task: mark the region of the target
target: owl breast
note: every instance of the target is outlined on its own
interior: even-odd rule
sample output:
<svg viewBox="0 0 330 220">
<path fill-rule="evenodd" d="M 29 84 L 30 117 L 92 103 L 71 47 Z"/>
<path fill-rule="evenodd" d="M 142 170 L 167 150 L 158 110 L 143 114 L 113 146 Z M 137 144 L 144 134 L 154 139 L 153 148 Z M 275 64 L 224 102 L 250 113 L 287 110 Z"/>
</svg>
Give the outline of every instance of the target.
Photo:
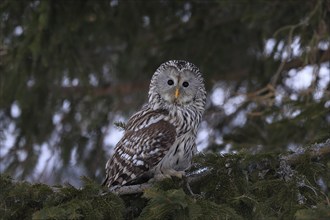
<svg viewBox="0 0 330 220">
<path fill-rule="evenodd" d="M 194 108 L 194 106 L 190 106 L 192 107 L 184 108 L 178 107 L 173 111 L 170 112 L 170 118 L 174 118 L 177 119 L 169 122 L 176 127 L 177 138 L 164 157 L 160 162 L 156 168 L 155 174 L 160 170 L 173 169 L 177 171 L 183 171 L 188 169 L 191 165 L 191 160 L 193 156 L 197 151 L 195 142 L 198 126 L 200 124 L 201 116 Z"/>
<path fill-rule="evenodd" d="M 196 152 L 197 151 L 195 143 L 195 138 L 190 134 L 185 134 L 178 138 L 164 157 L 160 162 L 158 166 L 159 166 L 160 169 L 173 169 L 179 171 L 183 171 L 189 168 L 191 164 L 191 159 L 195 151 Z"/>
</svg>

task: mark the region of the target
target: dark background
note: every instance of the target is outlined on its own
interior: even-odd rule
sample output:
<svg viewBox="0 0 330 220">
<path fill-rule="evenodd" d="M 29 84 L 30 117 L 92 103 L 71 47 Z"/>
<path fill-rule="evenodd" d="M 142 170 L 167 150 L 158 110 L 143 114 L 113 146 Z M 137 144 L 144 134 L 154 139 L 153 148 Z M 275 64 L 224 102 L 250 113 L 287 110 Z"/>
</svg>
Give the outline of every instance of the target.
<svg viewBox="0 0 330 220">
<path fill-rule="evenodd" d="M 325 140 L 330 137 L 329 69 L 330 51 L 329 47 L 330 3 L 326 0 L 300 1 L 296 0 L 252 1 L 154 1 L 91 0 L 83 1 L 52 0 L 26 1 L 1 0 L 0 8 L 0 171 L 11 175 L 15 178 L 52 184 L 67 182 L 79 185 L 79 176 L 84 175 L 101 182 L 105 175 L 104 167 L 114 145 L 119 132 L 114 129 L 114 121 L 125 120 L 146 101 L 149 82 L 153 73 L 160 64 L 171 59 L 184 59 L 196 64 L 204 75 L 209 98 L 198 141 L 199 150 L 219 152 L 248 151 L 252 153 L 276 151 L 298 151 L 301 146 Z M 303 74 L 311 77 L 305 85 Z"/>
</svg>

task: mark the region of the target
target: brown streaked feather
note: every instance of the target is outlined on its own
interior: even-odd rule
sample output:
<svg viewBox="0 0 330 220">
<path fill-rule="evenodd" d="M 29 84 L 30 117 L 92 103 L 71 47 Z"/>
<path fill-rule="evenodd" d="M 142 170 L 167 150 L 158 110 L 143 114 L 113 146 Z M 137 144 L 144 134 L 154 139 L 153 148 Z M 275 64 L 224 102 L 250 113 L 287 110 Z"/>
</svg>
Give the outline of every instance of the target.
<svg viewBox="0 0 330 220">
<path fill-rule="evenodd" d="M 127 124 L 127 129 L 136 129 L 134 130 L 126 130 L 126 131 L 123 137 L 118 143 L 115 149 L 115 153 L 108 162 L 106 166 L 107 172 L 107 177 L 104 183 L 108 187 L 116 185 L 124 185 L 149 171 L 153 167 L 157 165 L 164 156 L 175 141 L 176 135 L 175 127 L 168 122 L 162 119 L 158 121 L 157 120 L 166 116 L 166 111 L 149 111 L 139 117 L 136 113 Z M 147 123 L 148 126 L 136 130 L 139 126 L 144 124 Z M 133 118 L 135 126 L 129 126 Z M 153 123 L 151 122 L 156 120 L 157 122 Z M 150 124 L 148 124 L 149 120 Z"/>
</svg>

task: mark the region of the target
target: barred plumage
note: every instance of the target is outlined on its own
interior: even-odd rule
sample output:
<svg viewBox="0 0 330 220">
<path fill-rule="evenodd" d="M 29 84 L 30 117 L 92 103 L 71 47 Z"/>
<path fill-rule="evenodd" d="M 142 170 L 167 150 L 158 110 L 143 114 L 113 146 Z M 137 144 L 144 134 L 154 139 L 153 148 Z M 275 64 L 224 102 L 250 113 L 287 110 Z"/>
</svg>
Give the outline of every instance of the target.
<svg viewBox="0 0 330 220">
<path fill-rule="evenodd" d="M 124 136 L 116 145 L 114 154 L 108 161 L 106 165 L 106 179 L 103 184 L 109 187 L 119 185 L 127 185 L 145 181 L 151 178 L 160 179 L 172 176 L 182 176 L 185 170 L 189 168 L 193 154 L 197 151 L 195 141 L 198 127 L 201 121 L 206 99 L 206 93 L 202 76 L 198 68 L 193 64 L 186 61 L 177 60 L 173 60 L 162 64 L 156 71 L 151 80 L 149 92 L 149 101 L 141 110 L 133 115 L 126 124 Z"/>
</svg>

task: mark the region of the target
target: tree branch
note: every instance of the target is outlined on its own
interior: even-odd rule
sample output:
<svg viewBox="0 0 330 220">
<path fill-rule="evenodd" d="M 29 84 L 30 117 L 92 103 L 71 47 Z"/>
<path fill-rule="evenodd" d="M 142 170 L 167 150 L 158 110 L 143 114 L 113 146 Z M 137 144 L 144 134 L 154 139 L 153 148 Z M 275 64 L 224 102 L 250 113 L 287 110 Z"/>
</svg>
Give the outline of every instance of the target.
<svg viewBox="0 0 330 220">
<path fill-rule="evenodd" d="M 330 139 L 327 139 L 326 142 L 322 143 L 315 144 L 313 145 L 309 148 L 300 152 L 295 153 L 290 155 L 285 156 L 281 159 L 285 159 L 290 165 L 294 165 L 298 163 L 301 156 L 301 155 L 305 154 L 309 154 L 312 160 L 313 159 L 318 159 L 319 157 L 323 157 L 330 156 Z"/>
<path fill-rule="evenodd" d="M 312 145 L 311 147 L 305 150 L 282 157 L 280 158 L 283 160 L 287 161 L 289 165 L 294 165 L 298 163 L 299 161 L 299 157 L 304 154 L 310 154 L 312 160 L 313 159 L 318 159 L 321 157 L 329 156 L 330 154 L 330 140 L 329 138 L 326 142 Z M 108 190 L 119 195 L 129 195 L 133 194 L 142 193 L 147 189 L 152 187 L 152 183 L 143 183 L 145 184 L 132 185 L 128 186 L 116 187 L 112 189 Z M 187 176 L 186 180 L 188 184 L 192 184 L 199 181 L 204 177 L 208 175 L 210 172 L 209 170 L 205 170 L 205 171 Z"/>
<path fill-rule="evenodd" d="M 110 187 L 110 191 L 115 193 L 119 195 L 127 195 L 141 193 L 145 190 L 149 188 L 151 188 L 152 184 L 150 183 L 142 183 L 144 184 L 132 185 L 119 187 L 112 189 Z"/>
</svg>

